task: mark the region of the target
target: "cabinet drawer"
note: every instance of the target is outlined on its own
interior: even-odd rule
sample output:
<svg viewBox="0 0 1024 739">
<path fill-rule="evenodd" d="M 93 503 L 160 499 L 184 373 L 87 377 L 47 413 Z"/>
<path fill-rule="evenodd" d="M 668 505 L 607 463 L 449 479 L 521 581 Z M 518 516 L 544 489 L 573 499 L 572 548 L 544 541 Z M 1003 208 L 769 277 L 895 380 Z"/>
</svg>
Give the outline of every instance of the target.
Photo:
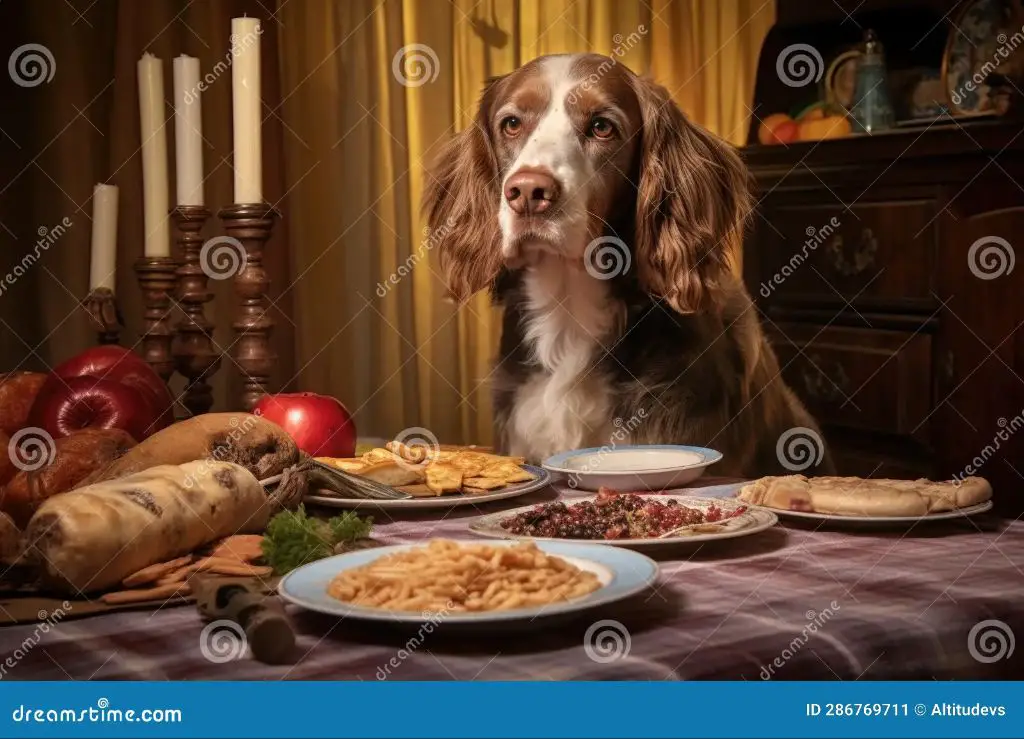
<svg viewBox="0 0 1024 739">
<path fill-rule="evenodd" d="M 758 225 L 758 248 L 761 253 L 759 284 L 749 286 L 764 299 L 811 299 L 842 302 L 846 300 L 896 302 L 932 299 L 932 285 L 937 237 L 937 214 L 934 200 L 860 203 L 847 209 L 840 203 L 829 205 L 770 205 L 762 210 L 764 221 Z"/>
<path fill-rule="evenodd" d="M 926 441 L 931 395 L 931 335 L 894 331 L 833 327 L 823 329 L 812 324 L 782 324 L 768 333 L 778 355 L 784 379 L 822 424 L 911 437 Z"/>
</svg>

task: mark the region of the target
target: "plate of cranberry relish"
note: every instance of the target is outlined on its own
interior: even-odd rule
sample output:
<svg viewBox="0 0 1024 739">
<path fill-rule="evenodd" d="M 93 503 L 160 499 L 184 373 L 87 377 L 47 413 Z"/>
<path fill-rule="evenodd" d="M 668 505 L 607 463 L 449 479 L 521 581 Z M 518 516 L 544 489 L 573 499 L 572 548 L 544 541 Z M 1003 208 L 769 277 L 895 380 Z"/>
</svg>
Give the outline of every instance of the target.
<svg viewBox="0 0 1024 739">
<path fill-rule="evenodd" d="M 522 507 L 480 517 L 470 525 L 470 531 L 483 537 L 600 543 L 631 548 L 707 541 L 751 535 L 774 526 L 779 520 L 771 511 L 724 499 L 667 494 L 620 493 L 603 488 L 595 495 Z"/>
</svg>

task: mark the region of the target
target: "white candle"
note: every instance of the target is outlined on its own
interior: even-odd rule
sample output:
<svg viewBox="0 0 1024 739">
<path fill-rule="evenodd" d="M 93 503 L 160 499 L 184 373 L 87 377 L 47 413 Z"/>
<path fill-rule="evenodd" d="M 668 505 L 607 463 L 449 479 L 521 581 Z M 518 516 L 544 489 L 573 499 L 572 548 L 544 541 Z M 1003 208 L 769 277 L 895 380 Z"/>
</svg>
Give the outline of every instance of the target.
<svg viewBox="0 0 1024 739">
<path fill-rule="evenodd" d="M 117 226 L 118 202 L 118 187 L 105 184 L 98 184 L 94 186 L 93 197 L 90 278 L 90 290 L 104 287 L 114 291 L 115 285 Z"/>
<path fill-rule="evenodd" d="M 234 177 L 234 199 L 236 203 L 262 203 L 261 107 L 260 54 L 259 37 L 262 32 L 259 19 L 243 18 L 233 18 L 231 32 L 233 113 Z"/>
<path fill-rule="evenodd" d="M 161 60 L 147 53 L 138 61 L 138 77 L 143 170 L 144 218 L 145 237 L 144 252 L 146 256 L 170 256 L 168 213 L 168 182 L 167 155 L 164 110 L 164 90 Z"/>
<path fill-rule="evenodd" d="M 183 55 L 173 59 L 175 122 L 176 184 L 177 205 L 204 206 L 201 107 L 199 81 L 200 76 L 199 59 Z"/>
</svg>

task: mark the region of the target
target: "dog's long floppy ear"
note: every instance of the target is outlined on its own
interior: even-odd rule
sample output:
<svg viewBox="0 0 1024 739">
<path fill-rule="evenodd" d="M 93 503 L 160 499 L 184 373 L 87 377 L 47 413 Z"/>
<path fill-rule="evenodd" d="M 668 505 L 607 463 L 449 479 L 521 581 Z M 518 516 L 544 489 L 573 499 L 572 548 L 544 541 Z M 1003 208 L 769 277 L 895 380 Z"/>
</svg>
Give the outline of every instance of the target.
<svg viewBox="0 0 1024 739">
<path fill-rule="evenodd" d="M 498 164 L 490 132 L 490 113 L 500 78 L 492 78 L 487 82 L 473 123 L 446 143 L 428 175 L 423 200 L 423 209 L 428 221 L 428 239 L 439 249 L 439 260 L 451 299 L 461 303 L 477 292 L 491 287 L 502 268 L 498 214 L 500 191 Z"/>
<path fill-rule="evenodd" d="M 637 76 L 633 84 L 641 107 L 643 123 L 634 248 L 639 280 L 647 292 L 666 301 L 673 309 L 684 314 L 712 310 L 716 302 L 716 293 L 723 271 L 729 269 L 729 252 L 738 244 L 751 203 L 748 171 L 733 148 L 707 131 L 686 119 L 664 88 Z"/>
</svg>

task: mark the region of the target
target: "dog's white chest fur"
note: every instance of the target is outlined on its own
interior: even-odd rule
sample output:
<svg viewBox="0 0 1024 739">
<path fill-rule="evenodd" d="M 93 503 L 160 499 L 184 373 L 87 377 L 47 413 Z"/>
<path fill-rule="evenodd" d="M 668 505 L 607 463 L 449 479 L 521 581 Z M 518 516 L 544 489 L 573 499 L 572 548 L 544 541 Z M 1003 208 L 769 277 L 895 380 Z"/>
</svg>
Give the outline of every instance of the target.
<svg viewBox="0 0 1024 739">
<path fill-rule="evenodd" d="M 518 390 L 507 428 L 509 453 L 537 462 L 557 452 L 603 444 L 608 435 L 612 405 L 607 383 L 594 367 L 604 354 L 603 345 L 613 336 L 617 314 L 606 283 L 592 277 L 580 267 L 560 262 L 560 269 L 544 263 L 530 270 L 524 283 L 528 301 L 524 338 L 539 366 L 534 374 Z"/>
</svg>

